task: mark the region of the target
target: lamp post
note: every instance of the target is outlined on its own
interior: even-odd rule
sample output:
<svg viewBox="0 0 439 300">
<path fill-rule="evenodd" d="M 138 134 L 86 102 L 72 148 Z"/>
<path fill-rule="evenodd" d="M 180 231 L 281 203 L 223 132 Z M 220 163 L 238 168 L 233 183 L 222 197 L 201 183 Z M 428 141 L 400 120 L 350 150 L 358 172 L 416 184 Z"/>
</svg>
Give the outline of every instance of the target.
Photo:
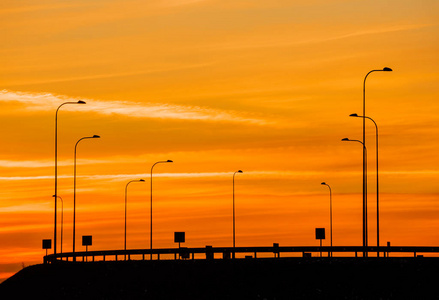
<svg viewBox="0 0 439 300">
<path fill-rule="evenodd" d="M 79 142 L 85 139 L 89 139 L 100 138 L 100 136 L 98 135 L 94 135 L 89 137 L 84 137 L 78 140 L 75 145 L 74 152 L 74 193 L 73 212 L 73 253 L 75 253 L 75 236 L 76 216 L 76 167 L 77 147 Z M 74 261 L 76 258 L 77 257 L 74 257 Z"/>
<path fill-rule="evenodd" d="M 350 115 L 350 117 L 355 117 L 366 118 L 370 120 L 374 123 L 376 131 L 376 184 L 377 210 L 377 247 L 379 247 L 379 197 L 379 179 L 378 164 L 379 160 L 378 157 L 378 127 L 375 121 L 371 118 L 367 116 L 359 116 L 359 115 L 355 113 Z M 377 257 L 379 257 L 379 251 L 377 248 Z"/>
<path fill-rule="evenodd" d="M 367 240 L 367 170 L 366 172 L 367 167 L 366 163 L 367 159 L 366 155 L 366 142 L 365 137 L 366 139 L 365 122 L 365 118 L 363 118 L 363 141 L 362 141 L 364 146 L 363 151 L 363 197 L 364 201 L 363 203 L 363 207 L 365 218 L 365 225 L 363 230 L 365 230 L 365 237 L 366 235 L 365 245 L 367 246 L 368 241 Z M 388 67 L 384 67 L 383 69 L 377 69 L 369 71 L 364 78 L 363 85 L 363 116 L 366 116 L 366 80 L 369 74 L 373 73 L 374 72 L 382 72 L 380 71 L 388 72 L 392 71 L 392 69 Z"/>
<path fill-rule="evenodd" d="M 168 160 L 166 161 L 159 161 L 153 164 L 151 168 L 150 183 L 150 249 L 151 251 L 150 258 L 152 261 L 152 248 L 153 250 L 152 241 L 152 219 L 153 221 L 152 214 L 152 201 L 153 197 L 152 194 L 153 188 L 152 190 L 153 182 L 153 170 L 154 166 L 160 163 L 173 163 L 173 161 L 172 160 Z"/>
<path fill-rule="evenodd" d="M 365 155 L 363 156 L 363 174 L 366 175 L 366 176 L 363 176 L 363 247 L 365 247 L 365 249 L 363 253 L 363 256 L 367 256 L 367 249 L 366 251 L 367 243 L 367 217 L 366 212 L 367 208 L 366 203 L 367 205 L 367 194 L 366 189 L 367 185 L 367 150 L 365 145 L 362 141 L 358 140 L 351 140 L 347 138 L 343 138 L 342 141 L 346 141 L 357 142 L 361 143 L 363 146 L 363 152 Z M 365 161 L 364 159 L 365 157 L 366 159 Z"/>
<path fill-rule="evenodd" d="M 146 181 L 143 179 L 139 179 L 141 180 L 132 180 L 127 183 L 125 189 L 125 218 L 124 235 L 124 250 L 126 250 L 126 238 L 127 220 L 127 191 L 128 185 L 132 182 L 142 182 Z"/>
<path fill-rule="evenodd" d="M 241 170 L 237 170 L 239 171 L 234 172 L 233 177 L 233 248 L 235 248 L 235 177 L 236 173 L 243 173 L 243 171 Z M 235 258 L 235 252 L 233 252 L 233 258 Z"/>
<path fill-rule="evenodd" d="M 331 249 L 333 245 L 332 240 L 332 191 L 330 186 L 324 182 L 322 182 L 321 185 L 324 185 L 328 187 L 330 192 L 330 241 Z M 332 250 L 331 252 L 331 258 L 332 256 Z"/>
<path fill-rule="evenodd" d="M 57 236 L 57 128 L 58 112 L 60 108 L 64 105 L 69 104 L 86 104 L 86 102 L 80 100 L 76 102 L 66 102 L 59 105 L 56 111 L 55 118 L 55 191 L 54 195 L 55 201 L 55 205 L 54 224 L 54 254 L 56 254 Z"/>
<path fill-rule="evenodd" d="M 62 206 L 61 223 L 61 240 L 60 249 L 60 253 L 63 253 L 62 249 L 63 241 L 63 201 L 61 197 L 62 196 L 57 196 L 61 201 Z M 55 197 L 55 195 L 52 196 Z"/>
</svg>

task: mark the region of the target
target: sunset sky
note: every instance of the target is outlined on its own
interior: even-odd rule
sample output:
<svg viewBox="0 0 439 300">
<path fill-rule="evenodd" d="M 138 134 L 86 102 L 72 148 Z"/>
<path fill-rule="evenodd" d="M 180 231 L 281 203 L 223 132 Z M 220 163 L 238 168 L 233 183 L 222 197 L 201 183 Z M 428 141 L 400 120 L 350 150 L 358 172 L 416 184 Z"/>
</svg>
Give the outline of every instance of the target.
<svg viewBox="0 0 439 300">
<path fill-rule="evenodd" d="M 232 176 L 239 168 L 244 172 L 235 176 L 236 208 L 236 246 L 269 246 L 276 242 L 283 246 L 318 245 L 313 232 L 316 227 L 329 228 L 329 189 L 319 183 L 326 181 L 333 190 L 333 245 L 360 245 L 362 241 L 362 149 L 360 144 L 341 142 L 341 138 L 362 139 L 362 119 L 349 117 L 351 113 L 362 114 L 362 93 L 364 76 L 371 70 L 390 66 L 394 72 L 373 72 L 367 79 L 366 115 L 374 119 L 379 126 L 380 210 L 380 242 L 404 246 L 439 246 L 439 2 L 435 0 L 260 0 L 255 1 L 199 0 L 123 0 L 30 1 L 2 0 L 0 7 L 1 44 L 0 49 L 0 123 L 0 282 L 25 266 L 42 262 L 45 252 L 41 246 L 42 239 L 53 239 L 54 215 L 54 147 L 55 111 L 62 102 L 84 100 L 87 105 L 65 105 L 60 109 L 58 123 L 58 194 L 64 201 L 63 252 L 72 252 L 73 186 L 73 157 L 75 144 L 80 138 L 97 134 L 102 138 L 83 140 L 78 146 L 77 174 L 76 249 L 82 252 L 81 235 L 93 235 L 93 244 L 88 250 L 123 249 L 124 194 L 127 181 L 143 178 L 147 182 L 130 184 L 128 191 L 128 249 L 149 248 L 149 171 L 155 162 L 172 158 L 174 163 L 155 165 L 154 170 L 154 248 L 174 248 L 173 231 L 186 231 L 186 247 L 232 246 Z M 375 126 L 367 120 L 367 139 L 369 179 L 369 245 L 376 245 L 376 189 Z"/>
</svg>

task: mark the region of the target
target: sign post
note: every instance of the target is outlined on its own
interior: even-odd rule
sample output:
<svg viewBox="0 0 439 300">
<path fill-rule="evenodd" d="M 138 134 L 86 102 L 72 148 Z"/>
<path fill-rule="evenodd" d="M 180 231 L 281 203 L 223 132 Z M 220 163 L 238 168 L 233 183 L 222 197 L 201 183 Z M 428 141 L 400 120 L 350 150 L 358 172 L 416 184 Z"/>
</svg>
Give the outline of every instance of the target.
<svg viewBox="0 0 439 300">
<path fill-rule="evenodd" d="M 319 239 L 320 241 L 320 247 L 322 247 L 322 240 L 325 239 L 325 228 L 316 228 L 315 231 L 316 239 Z M 320 257 L 322 257 L 322 252 L 320 248 Z"/>
<path fill-rule="evenodd" d="M 185 242 L 185 232 L 174 232 L 174 242 L 177 243 L 180 250 L 179 252 L 180 256 L 180 260 L 181 258 L 185 259 L 189 258 L 189 253 L 187 252 L 187 248 L 181 248 L 181 246 L 180 244 Z"/>
<path fill-rule="evenodd" d="M 42 248 L 46 250 L 46 257 L 48 254 L 48 249 L 51 249 L 52 244 L 52 240 L 50 239 L 43 239 L 42 242 Z"/>
<path fill-rule="evenodd" d="M 86 252 L 88 252 L 88 246 L 91 246 L 92 244 L 92 237 L 91 235 L 89 236 L 82 236 L 82 245 L 85 246 L 86 246 Z M 87 262 L 87 257 L 86 260 Z"/>
<path fill-rule="evenodd" d="M 184 243 L 185 241 L 185 232 L 174 232 L 174 242 L 179 244 L 179 249 L 180 247 L 180 243 Z"/>
</svg>

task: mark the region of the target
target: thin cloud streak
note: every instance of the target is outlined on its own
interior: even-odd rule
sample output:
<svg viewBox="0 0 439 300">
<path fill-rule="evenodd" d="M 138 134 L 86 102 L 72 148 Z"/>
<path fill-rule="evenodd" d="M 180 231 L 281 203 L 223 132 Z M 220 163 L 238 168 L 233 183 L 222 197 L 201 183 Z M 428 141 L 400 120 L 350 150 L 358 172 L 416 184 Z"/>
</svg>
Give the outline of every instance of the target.
<svg viewBox="0 0 439 300">
<path fill-rule="evenodd" d="M 197 64 L 185 66 L 175 67 L 171 67 L 159 69 L 144 70 L 132 72 L 107 73 L 103 74 L 98 74 L 86 76 L 77 76 L 69 77 L 53 78 L 49 79 L 28 81 L 12 82 L 8 82 L 8 86 L 23 85 L 36 85 L 41 84 L 54 83 L 74 81 L 81 81 L 99 79 L 104 79 L 122 77 L 127 77 L 131 76 L 152 74 L 161 73 L 192 69 L 201 68 L 213 65 L 213 63 L 204 63 L 202 64 Z"/>
<path fill-rule="evenodd" d="M 167 7 L 173 7 L 190 5 L 203 2 L 207 2 L 207 0 L 162 0 L 161 3 L 162 6 Z"/>
<path fill-rule="evenodd" d="M 249 177 L 288 177 L 321 176 L 327 176 L 327 171 L 246 171 L 245 174 Z M 158 173 L 154 174 L 154 177 L 168 178 L 201 178 L 224 177 L 230 177 L 232 172 L 201 172 L 199 173 L 195 172 L 193 173 Z M 85 175 L 77 176 L 77 178 L 81 178 L 95 180 L 114 180 L 119 181 L 135 178 L 150 178 L 150 173 L 141 173 L 139 174 L 131 174 Z M 439 171 L 435 170 L 421 170 L 417 171 L 383 171 L 379 174 L 386 175 L 410 175 L 414 176 L 419 175 L 428 175 L 435 176 L 439 175 Z M 42 175 L 40 176 L 20 176 L 0 177 L 0 181 L 40 180 L 53 179 L 53 175 Z M 361 174 L 361 171 L 341 171 L 339 172 L 334 172 L 334 174 L 345 176 L 348 176 Z M 59 179 L 73 178 L 73 176 L 67 175 L 58 175 Z"/>
<path fill-rule="evenodd" d="M 0 207 L 0 213 L 24 212 L 30 212 L 34 213 L 41 212 L 52 212 L 52 207 L 46 203 L 42 204 L 34 204 L 29 204 L 15 205 L 4 207 Z"/>
<path fill-rule="evenodd" d="M 4 15 L 15 14 L 24 13 L 35 12 L 48 11 L 62 9 L 69 9 L 88 6 L 92 6 L 88 3 L 71 3 L 63 2 L 65 3 L 61 3 L 46 5 L 40 5 L 40 4 L 29 6 L 23 6 L 22 4 L 18 4 L 18 2 L 16 7 L 8 8 L 0 10 L 0 15 Z"/>
<path fill-rule="evenodd" d="M 87 110 L 93 112 L 107 115 L 111 115 L 115 114 L 139 118 L 171 119 L 216 122 L 238 122 L 264 125 L 272 123 L 263 119 L 247 117 L 235 111 L 227 111 L 205 107 L 168 104 L 162 104 L 120 101 L 108 101 L 88 99 L 81 98 L 87 102 Z M 2 90 L 0 93 L 0 102 L 17 102 L 27 105 L 26 109 L 34 111 L 45 111 L 52 110 L 60 104 L 67 101 L 77 102 L 80 99 L 59 95 L 55 95 L 48 93 L 31 93 Z M 70 106 L 69 110 L 84 111 L 84 107 Z"/>
<path fill-rule="evenodd" d="M 254 42 L 252 43 L 248 41 L 224 44 L 219 44 L 206 47 L 210 50 L 216 50 L 220 49 L 225 50 L 248 49 L 257 48 L 269 48 L 284 47 L 304 45 L 311 44 L 315 44 L 362 36 L 369 35 L 382 34 L 403 31 L 413 30 L 428 27 L 435 26 L 431 24 L 414 24 L 412 25 L 406 25 L 392 26 L 384 28 L 380 28 L 371 30 L 362 30 L 356 31 L 349 33 L 327 37 L 319 37 L 307 39 L 291 41 L 285 40 L 275 41 L 277 40 L 269 39 L 258 42 Z"/>
<path fill-rule="evenodd" d="M 54 166 L 54 160 L 35 160 L 31 161 L 29 160 L 25 161 L 5 160 L 0 160 L 0 168 L 45 168 Z M 77 161 L 77 165 L 103 164 L 110 163 L 114 163 L 114 161 L 106 160 L 97 160 L 85 159 L 81 159 Z M 58 161 L 58 166 L 61 167 L 66 166 L 70 166 L 74 164 L 73 160 L 66 160 L 62 161 Z"/>
</svg>

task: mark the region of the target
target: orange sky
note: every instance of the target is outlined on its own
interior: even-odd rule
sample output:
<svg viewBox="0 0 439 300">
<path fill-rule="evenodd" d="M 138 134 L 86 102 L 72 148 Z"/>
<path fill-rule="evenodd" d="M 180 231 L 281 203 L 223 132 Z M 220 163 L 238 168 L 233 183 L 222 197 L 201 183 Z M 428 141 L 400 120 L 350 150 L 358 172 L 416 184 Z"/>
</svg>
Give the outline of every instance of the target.
<svg viewBox="0 0 439 300">
<path fill-rule="evenodd" d="M 380 130 L 380 234 L 382 244 L 427 246 L 439 244 L 439 162 L 438 158 L 439 64 L 439 4 L 435 1 L 345 1 L 341 0 L 287 1 L 152 0 L 148 1 L 19 1 L 5 0 L 0 7 L 0 66 L 0 135 L 0 279 L 8 277 L 25 265 L 42 262 L 41 239 L 53 238 L 54 148 L 54 120 L 56 107 L 66 101 L 85 100 L 87 105 L 64 105 L 59 114 L 59 194 L 64 200 L 64 251 L 72 250 L 73 151 L 76 140 L 98 133 L 102 139 L 81 141 L 78 148 L 77 207 L 77 249 L 82 250 L 80 236 L 93 234 L 93 250 L 123 249 L 123 207 L 125 185 L 130 180 L 144 178 L 146 183 L 131 183 L 128 195 L 128 249 L 149 247 L 149 170 L 155 161 L 172 159 L 175 163 L 157 165 L 154 170 L 154 247 L 174 247 L 173 231 L 185 231 L 187 247 L 232 246 L 232 174 L 240 168 L 245 173 L 236 175 L 237 246 L 302 245 L 319 245 L 314 238 L 314 227 L 329 227 L 329 192 L 320 182 L 324 181 L 332 186 L 334 245 L 361 245 L 361 144 L 340 142 L 341 138 L 362 139 L 362 119 L 347 117 L 352 113 L 362 114 L 362 87 L 364 76 L 372 69 L 391 67 L 395 71 L 372 73 L 367 80 L 367 114 L 377 122 Z M 374 126 L 369 122 L 367 126 L 367 145 L 369 152 L 369 244 L 376 245 L 375 162 Z"/>
</svg>

